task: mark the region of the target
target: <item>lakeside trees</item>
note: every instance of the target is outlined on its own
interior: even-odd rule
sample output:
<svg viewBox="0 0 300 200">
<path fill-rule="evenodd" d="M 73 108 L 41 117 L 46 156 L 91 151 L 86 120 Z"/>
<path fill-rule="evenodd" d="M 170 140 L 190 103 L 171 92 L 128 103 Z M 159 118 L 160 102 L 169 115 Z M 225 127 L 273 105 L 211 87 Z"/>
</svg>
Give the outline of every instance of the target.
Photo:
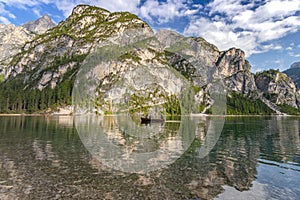
<svg viewBox="0 0 300 200">
<path fill-rule="evenodd" d="M 45 112 L 49 108 L 53 110 L 60 106 L 70 105 L 72 102 L 71 94 L 72 96 L 73 80 L 68 79 L 61 82 L 53 89 L 48 86 L 42 90 L 36 89 L 31 89 L 25 88 L 20 79 L 11 79 L 7 81 L 0 84 L 0 113 L 26 113 Z"/>
</svg>

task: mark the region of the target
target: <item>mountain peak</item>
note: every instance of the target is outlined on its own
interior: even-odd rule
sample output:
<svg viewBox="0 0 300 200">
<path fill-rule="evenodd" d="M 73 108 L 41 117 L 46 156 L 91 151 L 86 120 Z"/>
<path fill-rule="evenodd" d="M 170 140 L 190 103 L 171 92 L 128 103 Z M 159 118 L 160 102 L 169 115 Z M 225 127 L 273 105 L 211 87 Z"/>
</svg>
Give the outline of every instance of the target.
<svg viewBox="0 0 300 200">
<path fill-rule="evenodd" d="M 37 20 L 43 20 L 43 19 L 50 22 L 51 20 L 50 16 L 47 14 L 45 14 L 40 18 Z"/>
<path fill-rule="evenodd" d="M 38 19 L 37 20 L 28 22 L 23 25 L 23 27 L 32 32 L 37 34 L 41 34 L 45 32 L 49 29 L 53 28 L 56 24 L 53 22 L 48 14 L 46 14 L 44 15 Z"/>
<path fill-rule="evenodd" d="M 290 68 L 300 68 L 300 62 L 294 62 L 291 66 Z"/>
<path fill-rule="evenodd" d="M 80 4 L 82 5 L 78 5 L 73 9 L 72 14 L 73 15 L 81 15 L 86 12 L 97 11 L 95 12 L 100 13 L 107 16 L 112 12 L 109 12 L 109 11 L 102 8 L 97 7 L 88 5 Z"/>
</svg>

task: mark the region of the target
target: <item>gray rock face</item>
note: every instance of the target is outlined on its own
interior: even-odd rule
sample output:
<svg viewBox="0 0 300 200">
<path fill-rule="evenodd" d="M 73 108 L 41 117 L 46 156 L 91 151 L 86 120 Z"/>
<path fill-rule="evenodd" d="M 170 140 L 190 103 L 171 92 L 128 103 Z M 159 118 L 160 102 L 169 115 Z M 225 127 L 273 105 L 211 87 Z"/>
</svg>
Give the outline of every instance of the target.
<svg viewBox="0 0 300 200">
<path fill-rule="evenodd" d="M 262 72 L 257 75 L 255 80 L 258 90 L 263 93 L 265 97 L 275 104 L 280 105 L 286 104 L 291 106 L 295 108 L 298 108 L 297 92 L 296 87 L 293 81 L 286 74 L 273 70 L 268 71 Z"/>
<path fill-rule="evenodd" d="M 292 64 L 290 68 L 300 68 L 300 62 L 296 62 Z"/>
<path fill-rule="evenodd" d="M 32 32 L 36 34 L 40 34 L 44 33 L 48 30 L 52 28 L 56 25 L 46 13 L 45 15 L 40 18 L 39 19 L 35 21 L 31 21 L 24 24 L 23 27 Z"/>
<path fill-rule="evenodd" d="M 282 72 L 288 75 L 294 82 L 295 83 L 297 88 L 300 89 L 300 62 L 296 62 L 292 64 L 290 68 Z"/>
<path fill-rule="evenodd" d="M 41 34 L 45 32 L 49 29 L 54 27 L 55 25 L 51 20 L 48 15 L 44 15 L 44 16 L 35 21 L 29 22 L 21 26 L 17 26 L 10 24 L 8 25 L 0 24 L 0 73 L 3 74 L 5 70 L 14 57 L 19 53 L 23 53 L 21 52 L 24 51 L 24 45 L 29 42 L 33 40 L 36 34 Z"/>
<path fill-rule="evenodd" d="M 255 83 L 254 76 L 251 72 L 251 66 L 245 58 L 245 55 L 243 51 L 239 49 L 233 48 L 232 48 L 227 51 L 222 52 L 216 64 L 218 68 L 224 79 L 229 91 L 233 91 L 246 95 L 253 95 L 254 92 L 255 94 L 257 89 Z"/>
<path fill-rule="evenodd" d="M 14 25 L 10 24 L 8 25 L 0 24 L 0 63 L 3 67 L 7 66 L 14 56 L 18 53 L 20 53 L 22 48 L 25 44 L 27 42 L 33 39 L 34 35 L 27 30 L 26 28 L 22 27 L 18 27 Z"/>
</svg>

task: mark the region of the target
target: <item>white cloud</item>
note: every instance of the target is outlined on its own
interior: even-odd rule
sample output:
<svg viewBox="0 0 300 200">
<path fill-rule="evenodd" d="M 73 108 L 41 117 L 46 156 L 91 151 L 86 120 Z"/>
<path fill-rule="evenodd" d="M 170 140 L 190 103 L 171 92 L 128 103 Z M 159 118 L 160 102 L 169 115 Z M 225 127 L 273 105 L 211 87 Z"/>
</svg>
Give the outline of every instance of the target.
<svg viewBox="0 0 300 200">
<path fill-rule="evenodd" d="M 166 23 L 172 20 L 176 17 L 192 16 L 193 15 L 199 12 L 199 10 L 201 7 L 200 5 L 196 5 L 191 7 L 185 0 L 168 0 L 165 2 L 160 2 L 156 0 L 148 0 L 140 7 L 139 11 L 139 15 L 144 19 L 152 21 L 153 17 L 158 19 L 158 23 Z"/>
<path fill-rule="evenodd" d="M 26 9 L 26 7 L 31 6 L 29 7 L 35 6 L 43 2 L 43 0 L 0 0 L 0 2 L 4 3 L 8 6 L 15 7 L 23 9 Z"/>
<path fill-rule="evenodd" d="M 216 45 L 222 50 L 235 46 L 244 50 L 247 56 L 256 53 L 265 52 L 271 50 L 282 50 L 281 46 L 270 43 L 300 29 L 300 15 L 299 17 L 300 4 L 300 0 L 273 0 L 259 1 L 253 0 L 249 1 L 239 0 L 213 0 L 204 7 L 189 0 L 167 0 L 163 1 L 155 0 L 148 0 L 144 2 L 140 0 L 129 0 L 131 1 L 121 0 L 110 1 L 104 0 L 0 0 L 0 14 L 2 23 L 8 23 L 10 19 L 16 18 L 13 14 L 5 9 L 3 5 L 12 6 L 27 10 L 30 8 L 37 16 L 42 15 L 38 9 L 43 4 L 54 4 L 66 17 L 70 15 L 74 7 L 79 4 L 87 4 L 105 8 L 111 11 L 128 11 L 137 14 L 142 18 L 160 27 L 175 19 L 182 17 L 188 17 L 190 21 L 184 32 L 185 35 L 201 36 L 210 42 Z"/>
<path fill-rule="evenodd" d="M 0 23 L 8 24 L 11 23 L 7 17 L 12 18 L 10 19 L 15 19 L 16 17 L 16 16 L 12 14 L 12 13 L 5 9 L 5 7 L 3 3 L 1 3 L 1 0 L 0 1 Z"/>
<path fill-rule="evenodd" d="M 3 24 L 10 24 L 11 22 L 6 18 L 2 16 L 0 16 L 0 23 Z"/>
<path fill-rule="evenodd" d="M 76 5 L 83 4 L 93 5 L 96 6 L 101 7 L 108 10 L 113 12 L 118 11 L 128 11 L 137 14 L 138 12 L 138 7 L 141 1 L 137 0 L 132 0 L 128 1 L 122 0 L 111 1 L 103 0 L 67 0 L 63 1 L 59 0 L 52 1 L 57 7 L 58 9 L 62 11 L 65 17 L 69 16 Z"/>
<path fill-rule="evenodd" d="M 76 5 L 81 4 L 86 4 L 93 5 L 104 8 L 108 10 L 113 12 L 118 11 L 128 11 L 138 15 L 142 18 L 151 22 L 154 22 L 154 18 L 160 23 L 166 23 L 172 20 L 176 17 L 192 16 L 199 12 L 202 7 L 198 4 L 194 4 L 186 0 L 168 0 L 165 2 L 160 2 L 157 0 L 148 0 L 142 4 L 141 4 L 140 0 L 132 0 L 128 1 L 124 0 L 111 1 L 103 0 L 77 0 L 73 1 L 69 0 L 66 1 L 56 0 L 52 1 L 57 7 L 57 8 L 63 12 L 65 17 L 69 16 L 72 10 Z"/>
<path fill-rule="evenodd" d="M 252 1 L 247 4 L 241 0 L 230 0 L 226 1 L 222 0 L 214 0 L 205 7 L 208 11 L 208 16 L 201 16 L 193 18 L 185 29 L 184 34 L 189 35 L 198 35 L 203 37 L 210 42 L 215 44 L 222 50 L 227 49 L 233 46 L 243 49 L 247 56 L 256 53 L 264 52 L 273 49 L 278 50 L 283 48 L 277 45 L 263 46 L 262 44 L 281 38 L 300 29 L 300 16 L 296 16 L 296 12 L 300 10 L 300 0 L 270 0 L 263 4 L 257 6 L 257 2 Z"/>
<path fill-rule="evenodd" d="M 39 17 L 41 17 L 42 16 L 39 9 L 35 9 L 35 8 L 32 10 L 35 15 Z"/>
<path fill-rule="evenodd" d="M 288 52 L 289 56 L 293 57 L 298 58 L 300 57 L 300 53 L 290 52 Z"/>
</svg>

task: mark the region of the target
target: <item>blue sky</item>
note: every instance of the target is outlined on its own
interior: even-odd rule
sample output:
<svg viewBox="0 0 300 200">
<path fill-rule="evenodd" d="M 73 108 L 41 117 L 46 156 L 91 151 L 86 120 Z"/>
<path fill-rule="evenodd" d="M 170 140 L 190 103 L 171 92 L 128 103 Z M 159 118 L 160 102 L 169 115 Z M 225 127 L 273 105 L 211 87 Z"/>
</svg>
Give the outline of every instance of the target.
<svg viewBox="0 0 300 200">
<path fill-rule="evenodd" d="M 46 13 L 57 23 L 65 19 L 71 12 L 74 7 L 79 4 L 85 4 L 94 5 L 105 8 L 111 11 L 129 11 L 137 15 L 142 19 L 149 23 L 151 27 L 157 30 L 164 28 L 175 30 L 187 36 L 200 36 L 214 44 L 221 50 L 225 50 L 231 47 L 236 47 L 244 50 L 254 72 L 266 69 L 273 68 L 282 70 L 287 69 L 294 61 L 300 61 L 300 0 L 194 0 L 113 0 L 109 1 L 105 0 L 0 0 L 0 23 L 20 25 L 28 21 L 36 19 Z"/>
</svg>

